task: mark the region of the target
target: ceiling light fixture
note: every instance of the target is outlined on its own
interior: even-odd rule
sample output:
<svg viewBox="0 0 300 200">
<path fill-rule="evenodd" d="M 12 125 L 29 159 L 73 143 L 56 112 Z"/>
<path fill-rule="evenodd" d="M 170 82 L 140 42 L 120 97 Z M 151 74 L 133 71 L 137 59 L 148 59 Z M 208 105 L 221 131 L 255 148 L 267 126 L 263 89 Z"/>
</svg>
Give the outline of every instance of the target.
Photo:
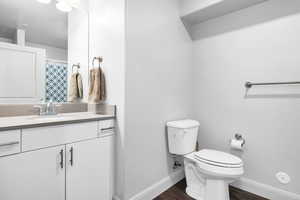
<svg viewBox="0 0 300 200">
<path fill-rule="evenodd" d="M 36 0 L 40 3 L 47 4 L 51 3 L 51 0 Z"/>
</svg>

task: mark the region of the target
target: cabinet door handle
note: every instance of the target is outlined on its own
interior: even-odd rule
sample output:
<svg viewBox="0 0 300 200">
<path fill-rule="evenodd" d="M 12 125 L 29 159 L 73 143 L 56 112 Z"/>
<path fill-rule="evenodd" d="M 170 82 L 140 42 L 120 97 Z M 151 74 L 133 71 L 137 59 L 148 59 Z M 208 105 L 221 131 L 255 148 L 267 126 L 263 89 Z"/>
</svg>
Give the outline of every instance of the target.
<svg viewBox="0 0 300 200">
<path fill-rule="evenodd" d="M 72 146 L 70 149 L 70 163 L 72 167 L 73 165 L 73 161 L 74 163 L 73 158 L 73 153 L 74 151 Z"/>
<path fill-rule="evenodd" d="M 63 148 L 60 152 L 60 158 L 61 156 L 60 165 L 61 169 L 63 169 L 64 165 L 63 167 L 64 163 L 64 154 L 63 156 L 64 152 Z"/>
</svg>

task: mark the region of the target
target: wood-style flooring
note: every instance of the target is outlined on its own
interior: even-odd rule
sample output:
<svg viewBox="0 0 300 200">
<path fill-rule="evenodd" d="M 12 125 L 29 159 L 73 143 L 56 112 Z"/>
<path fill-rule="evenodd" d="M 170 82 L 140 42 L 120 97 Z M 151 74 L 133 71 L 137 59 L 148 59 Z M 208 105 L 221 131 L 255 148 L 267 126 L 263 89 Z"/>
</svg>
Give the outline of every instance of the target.
<svg viewBox="0 0 300 200">
<path fill-rule="evenodd" d="M 155 200 L 194 200 L 194 199 L 188 196 L 185 192 L 186 185 L 186 181 L 184 180 L 182 180 L 172 187 L 154 199 Z M 232 187 L 230 187 L 230 200 L 269 200 L 267 199 L 248 192 Z"/>
</svg>

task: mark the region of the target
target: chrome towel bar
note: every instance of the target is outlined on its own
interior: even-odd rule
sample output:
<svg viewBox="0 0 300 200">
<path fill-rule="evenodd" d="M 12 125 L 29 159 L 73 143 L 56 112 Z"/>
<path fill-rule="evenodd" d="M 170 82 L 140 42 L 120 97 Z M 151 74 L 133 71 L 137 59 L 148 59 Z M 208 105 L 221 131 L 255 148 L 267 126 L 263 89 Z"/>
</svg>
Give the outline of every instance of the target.
<svg viewBox="0 0 300 200">
<path fill-rule="evenodd" d="M 300 82 L 296 81 L 292 82 L 273 82 L 261 83 L 257 83 L 247 82 L 245 83 L 245 87 L 248 89 L 252 87 L 252 86 L 263 85 L 293 85 L 300 84 Z"/>
</svg>

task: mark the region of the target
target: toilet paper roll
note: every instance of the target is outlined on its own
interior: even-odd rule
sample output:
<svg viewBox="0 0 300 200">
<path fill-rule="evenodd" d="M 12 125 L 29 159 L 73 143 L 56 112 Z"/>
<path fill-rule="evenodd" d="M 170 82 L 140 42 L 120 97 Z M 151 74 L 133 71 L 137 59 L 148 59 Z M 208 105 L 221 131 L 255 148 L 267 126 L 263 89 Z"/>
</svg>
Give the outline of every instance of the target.
<svg viewBox="0 0 300 200">
<path fill-rule="evenodd" d="M 244 145 L 244 140 L 242 140 L 232 139 L 230 143 L 231 148 L 234 149 L 238 150 L 242 150 Z"/>
</svg>

